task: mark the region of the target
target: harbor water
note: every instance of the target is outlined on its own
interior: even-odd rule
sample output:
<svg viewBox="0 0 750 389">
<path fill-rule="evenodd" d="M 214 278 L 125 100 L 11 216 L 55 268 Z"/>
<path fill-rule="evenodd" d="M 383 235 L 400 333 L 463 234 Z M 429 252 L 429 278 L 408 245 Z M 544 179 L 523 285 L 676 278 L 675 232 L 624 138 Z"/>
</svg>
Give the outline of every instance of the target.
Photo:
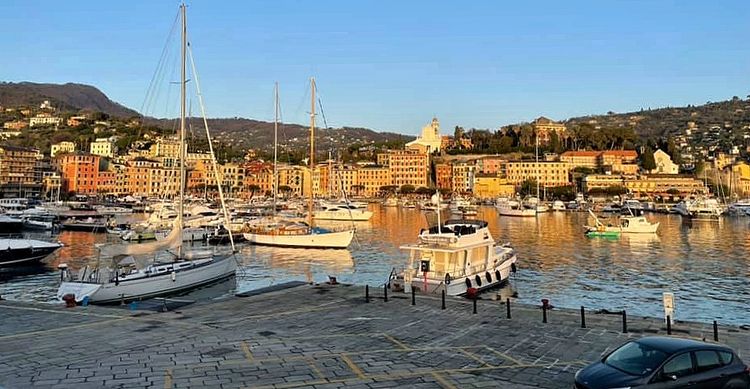
<svg viewBox="0 0 750 389">
<path fill-rule="evenodd" d="M 588 214 L 563 212 L 542 214 L 534 218 L 499 217 L 494 207 L 481 207 L 477 218 L 487 221 L 497 242 L 510 242 L 518 252 L 519 270 L 508 286 L 484 294 L 482 298 L 511 297 L 522 303 L 539 304 L 541 298 L 548 298 L 553 306 L 615 311 L 626 309 L 629 315 L 663 316 L 662 293 L 675 293 L 677 319 L 708 322 L 715 320 L 725 324 L 750 325 L 750 218 L 725 218 L 719 221 L 686 223 L 680 216 L 654 214 L 646 217 L 661 224 L 657 235 L 624 235 L 618 239 L 588 238 L 583 233 L 583 225 L 590 222 Z M 235 281 L 191 293 L 192 297 L 206 299 L 294 280 L 321 282 L 334 275 L 340 282 L 359 284 L 383 285 L 392 269 L 406 266 L 407 255 L 398 246 L 415 242 L 419 230 L 435 223 L 437 215 L 413 209 L 388 208 L 372 204 L 370 208 L 375 214 L 369 222 L 356 222 L 357 235 L 349 250 L 287 249 L 239 244 L 238 249 L 242 267 Z M 96 245 L 114 239 L 106 234 L 64 231 L 48 238 L 60 240 L 65 246 L 47 259 L 45 267 L 0 273 L 0 296 L 8 300 L 54 302 L 59 281 L 58 264 L 65 263 L 75 270 L 96 258 Z M 335 226 L 329 222 L 321 226 Z"/>
</svg>

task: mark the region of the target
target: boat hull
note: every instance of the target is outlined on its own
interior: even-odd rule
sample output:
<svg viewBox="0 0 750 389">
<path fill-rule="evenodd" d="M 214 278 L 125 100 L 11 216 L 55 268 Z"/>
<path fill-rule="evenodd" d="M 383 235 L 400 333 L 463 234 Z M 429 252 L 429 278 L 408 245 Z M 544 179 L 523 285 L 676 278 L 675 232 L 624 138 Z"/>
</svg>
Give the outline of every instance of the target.
<svg viewBox="0 0 750 389">
<path fill-rule="evenodd" d="M 3 244 L 9 240 L 0 240 L 0 267 L 25 266 L 39 262 L 61 247 L 63 246 L 58 243 L 45 243 L 42 247 L 30 245 L 26 247 L 10 244 Z"/>
<path fill-rule="evenodd" d="M 515 255 L 493 268 L 489 268 L 482 274 L 475 274 L 453 278 L 450 283 L 446 284 L 444 279 L 434 279 L 428 278 L 426 284 L 424 278 L 420 279 L 416 277 L 411 280 L 410 287 L 422 293 L 441 293 L 444 289 L 447 295 L 459 296 L 466 294 L 469 288 L 474 288 L 478 292 L 500 286 L 508 281 L 517 260 Z"/>
<path fill-rule="evenodd" d="M 81 302 L 84 298 L 88 297 L 90 303 L 99 304 L 106 304 L 132 301 L 175 294 L 223 280 L 235 275 L 237 264 L 233 256 L 227 256 L 215 259 L 212 263 L 189 269 L 182 270 L 172 273 L 167 273 L 149 277 L 115 283 L 100 284 L 83 282 L 62 282 L 57 293 L 57 298 L 61 299 L 65 294 L 74 294 L 76 302 Z"/>
<path fill-rule="evenodd" d="M 314 218 L 317 220 L 325 220 L 348 221 L 366 221 L 370 219 L 373 215 L 373 211 L 352 211 L 351 213 L 347 212 L 336 212 L 318 211 L 314 213 Z"/>
<path fill-rule="evenodd" d="M 502 208 L 498 208 L 498 212 L 501 216 L 522 217 L 535 217 L 537 213 L 535 209 L 518 209 Z"/>
<path fill-rule="evenodd" d="M 252 244 L 285 247 L 308 248 L 347 248 L 353 239 L 354 234 L 354 230 L 349 230 L 345 231 L 309 234 L 289 235 L 278 234 L 274 235 L 270 234 L 245 233 L 243 235 L 246 241 Z"/>
</svg>

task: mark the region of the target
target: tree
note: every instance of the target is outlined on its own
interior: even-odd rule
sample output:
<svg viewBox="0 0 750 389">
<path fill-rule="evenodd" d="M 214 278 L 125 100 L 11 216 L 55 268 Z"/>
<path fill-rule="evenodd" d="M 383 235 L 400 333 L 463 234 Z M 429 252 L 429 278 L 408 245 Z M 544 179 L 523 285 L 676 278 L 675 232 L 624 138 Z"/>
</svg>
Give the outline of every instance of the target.
<svg viewBox="0 0 750 389">
<path fill-rule="evenodd" d="M 650 146 L 646 146 L 641 156 L 641 165 L 644 170 L 651 170 L 656 169 L 656 165 L 653 153 L 653 150 Z"/>
<path fill-rule="evenodd" d="M 426 187 L 420 187 L 415 190 L 416 195 L 417 194 L 422 195 L 426 195 L 435 193 L 435 189 Z"/>
<path fill-rule="evenodd" d="M 520 187 L 519 192 L 522 196 L 535 195 L 536 193 L 536 188 L 537 184 L 535 179 L 528 179 L 523 181 Z"/>
<path fill-rule="evenodd" d="M 408 184 L 406 185 L 402 185 L 400 188 L 400 193 L 403 194 L 410 194 L 414 192 L 415 191 L 415 187 L 412 185 L 408 185 Z"/>
<path fill-rule="evenodd" d="M 463 127 L 457 126 L 455 126 L 454 133 L 454 140 L 456 143 L 456 144 L 460 146 L 460 141 L 464 136 L 464 131 Z"/>
<path fill-rule="evenodd" d="M 387 193 L 394 193 L 400 188 L 396 185 L 384 185 L 386 186 L 382 186 L 378 189 L 382 192 Z"/>
</svg>

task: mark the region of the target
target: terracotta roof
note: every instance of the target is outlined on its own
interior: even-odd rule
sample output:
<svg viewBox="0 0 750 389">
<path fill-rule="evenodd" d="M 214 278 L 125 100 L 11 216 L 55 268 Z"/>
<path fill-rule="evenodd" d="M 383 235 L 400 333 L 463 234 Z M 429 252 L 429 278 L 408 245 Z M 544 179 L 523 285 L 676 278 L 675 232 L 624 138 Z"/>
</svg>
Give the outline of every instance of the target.
<svg viewBox="0 0 750 389">
<path fill-rule="evenodd" d="M 637 152 L 634 150 L 608 150 L 610 151 L 606 151 L 602 152 L 603 155 L 607 155 L 629 157 L 637 157 Z"/>
<path fill-rule="evenodd" d="M 561 157 L 597 157 L 603 152 L 597 151 L 567 151 L 563 153 L 562 152 Z"/>
</svg>

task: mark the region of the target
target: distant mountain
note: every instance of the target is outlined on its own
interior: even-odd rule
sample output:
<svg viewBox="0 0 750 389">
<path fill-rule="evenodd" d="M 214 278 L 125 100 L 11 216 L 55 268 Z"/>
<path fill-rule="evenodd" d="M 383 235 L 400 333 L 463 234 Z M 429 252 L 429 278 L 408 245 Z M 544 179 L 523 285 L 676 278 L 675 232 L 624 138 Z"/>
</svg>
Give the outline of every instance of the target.
<svg viewBox="0 0 750 389">
<path fill-rule="evenodd" d="M 208 125 L 215 140 L 239 149 L 272 150 L 274 141 L 274 123 L 242 118 L 217 118 L 208 120 Z M 320 152 L 331 150 L 341 150 L 353 145 L 364 146 L 371 144 L 402 144 L 414 139 L 414 137 L 388 132 L 378 132 L 364 128 L 342 127 L 344 128 L 316 128 L 316 149 Z M 278 138 L 280 149 L 295 150 L 303 150 L 309 143 L 309 127 L 297 124 L 279 124 Z M 146 124 L 158 126 L 162 128 L 176 128 L 176 121 L 172 119 L 147 119 Z M 204 131 L 202 120 L 193 118 L 190 122 L 193 134 L 201 138 Z"/>
<path fill-rule="evenodd" d="M 632 127 L 639 136 L 646 137 L 661 137 L 676 133 L 687 128 L 689 122 L 693 122 L 697 128 L 705 130 L 713 126 L 718 126 L 728 130 L 738 131 L 750 125 L 750 99 L 744 100 L 736 96 L 730 100 L 717 102 L 708 102 L 703 105 L 689 105 L 685 107 L 669 107 L 625 113 L 615 113 L 611 112 L 605 115 L 595 115 L 571 118 L 567 120 L 566 124 L 571 125 L 590 122 L 602 127 Z"/>
<path fill-rule="evenodd" d="M 126 118 L 139 115 L 137 111 L 128 108 L 109 99 L 106 95 L 96 88 L 88 85 L 72 83 L 62 84 L 46 84 L 26 82 L 14 83 L 2 83 L 0 85 L 0 105 L 7 106 L 39 106 L 44 100 L 49 100 L 53 106 L 62 111 L 96 111 L 105 113 L 111 116 Z"/>
</svg>

